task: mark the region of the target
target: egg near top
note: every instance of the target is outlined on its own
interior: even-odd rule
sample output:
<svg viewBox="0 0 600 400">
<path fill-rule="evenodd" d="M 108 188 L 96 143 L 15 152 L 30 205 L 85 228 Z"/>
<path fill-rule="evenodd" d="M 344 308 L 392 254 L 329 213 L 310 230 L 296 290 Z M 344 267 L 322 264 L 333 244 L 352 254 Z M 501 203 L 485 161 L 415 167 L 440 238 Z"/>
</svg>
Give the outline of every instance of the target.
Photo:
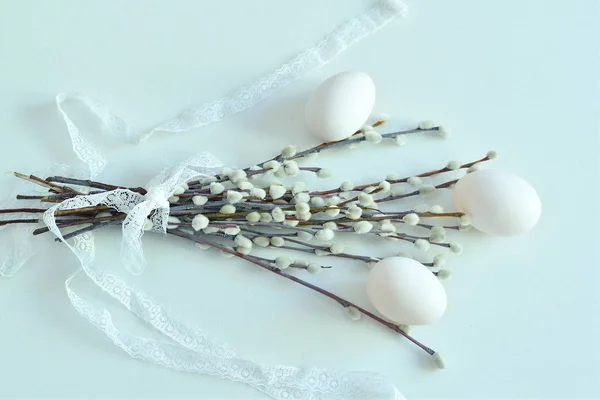
<svg viewBox="0 0 600 400">
<path fill-rule="evenodd" d="M 305 113 L 307 128 L 313 135 L 326 142 L 331 142 L 346 139 L 363 126 L 371 114 L 375 100 L 375 86 L 371 78 L 364 72 L 348 71 L 334 75 L 320 85 L 307 102 Z"/>
</svg>

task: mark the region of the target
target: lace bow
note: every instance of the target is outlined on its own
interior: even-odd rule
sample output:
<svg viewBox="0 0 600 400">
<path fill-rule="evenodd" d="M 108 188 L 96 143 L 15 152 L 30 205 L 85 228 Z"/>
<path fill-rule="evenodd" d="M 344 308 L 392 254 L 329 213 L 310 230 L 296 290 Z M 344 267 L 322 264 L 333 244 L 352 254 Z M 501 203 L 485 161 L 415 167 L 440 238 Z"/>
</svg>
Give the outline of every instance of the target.
<svg viewBox="0 0 600 400">
<path fill-rule="evenodd" d="M 182 163 L 173 170 L 167 169 L 162 172 L 147 185 L 147 194 L 143 196 L 130 192 L 127 197 L 138 197 L 138 202 L 131 210 L 127 211 L 127 215 L 122 225 L 123 237 L 121 249 L 121 258 L 128 271 L 134 274 L 142 274 L 146 264 L 141 239 L 148 220 L 151 221 L 151 231 L 166 233 L 169 214 L 169 199 L 177 189 L 187 182 L 193 179 L 214 176 L 222 165 L 217 159 L 208 153 L 202 153 Z"/>
</svg>

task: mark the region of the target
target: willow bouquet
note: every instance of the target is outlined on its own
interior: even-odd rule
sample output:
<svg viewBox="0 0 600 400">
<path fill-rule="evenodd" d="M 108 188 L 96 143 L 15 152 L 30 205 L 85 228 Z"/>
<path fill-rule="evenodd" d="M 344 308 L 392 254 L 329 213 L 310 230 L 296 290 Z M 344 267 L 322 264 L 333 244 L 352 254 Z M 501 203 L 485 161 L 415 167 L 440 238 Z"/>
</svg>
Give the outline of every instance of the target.
<svg viewBox="0 0 600 400">
<path fill-rule="evenodd" d="M 353 146 L 361 142 L 404 144 L 407 136 L 429 134 L 447 136 L 446 129 L 425 120 L 412 130 L 382 133 L 377 130 L 385 121 L 380 119 L 343 140 L 325 143 L 304 151 L 297 151 L 294 146 L 286 146 L 276 157 L 256 165 L 240 169 L 224 167 L 215 175 L 186 181 L 168 193 L 168 218 L 163 222 L 167 234 L 193 241 L 199 248 L 219 250 L 225 257 L 237 257 L 330 298 L 340 305 L 350 319 L 369 318 L 403 336 L 433 357 L 440 367 L 444 362 L 435 351 L 409 335 L 409 326 L 433 323 L 441 317 L 446 307 L 446 294 L 438 280 L 449 277 L 449 271 L 444 269 L 447 253 L 461 253 L 461 244 L 447 240 L 446 231 L 467 231 L 473 226 L 488 226 L 501 231 L 514 227 L 505 215 L 496 219 L 498 194 L 489 201 L 484 186 L 494 182 L 499 171 L 479 170 L 480 165 L 497 157 L 494 150 L 467 164 L 451 161 L 437 169 L 413 176 L 401 177 L 391 174 L 378 181 L 357 184 L 347 181 L 326 190 L 312 190 L 300 179 L 286 185 L 277 179 L 312 173 L 324 179 L 332 174 L 328 169 L 306 164 L 328 149 Z M 61 176 L 39 177 L 14 172 L 15 176 L 47 189 L 48 194 L 19 194 L 16 199 L 39 201 L 41 207 L 2 209 L 0 225 L 19 224 L 44 224 L 40 216 L 48 213 L 49 206 L 62 204 L 69 200 L 124 191 L 137 196 L 148 196 L 149 188 L 129 188 L 116 185 Z M 302 273 L 315 274 L 328 269 L 327 256 L 361 261 L 371 269 L 366 286 L 368 296 L 380 315 L 302 279 Z M 74 239 L 96 229 L 125 224 L 130 214 L 106 203 L 83 207 L 51 210 L 56 226 L 62 232 L 57 241 Z M 428 260 L 415 261 L 406 254 L 387 258 L 377 254 L 357 254 L 347 250 L 343 240 L 346 235 L 368 235 L 406 243 L 424 251 L 435 249 L 441 250 Z M 399 200 L 415 197 L 428 198 L 438 191 L 453 189 L 455 202 L 459 210 L 447 212 L 440 205 L 403 207 L 397 204 Z M 143 231 L 158 231 L 155 209 L 143 218 Z M 308 254 L 323 256 L 323 263 L 306 262 L 302 257 Z M 518 218 L 523 208 L 519 203 L 508 205 L 513 217 Z M 505 182 L 517 179 L 501 172 L 501 191 L 506 189 Z M 33 230 L 33 236 L 50 231 L 47 225 Z M 427 183 L 434 177 L 442 177 L 444 181 L 435 185 Z M 383 211 L 379 208 L 388 202 L 396 209 Z M 31 217 L 10 218 L 12 214 Z M 476 199 L 476 208 L 468 202 Z M 269 253 L 256 250 L 264 247 Z"/>
</svg>

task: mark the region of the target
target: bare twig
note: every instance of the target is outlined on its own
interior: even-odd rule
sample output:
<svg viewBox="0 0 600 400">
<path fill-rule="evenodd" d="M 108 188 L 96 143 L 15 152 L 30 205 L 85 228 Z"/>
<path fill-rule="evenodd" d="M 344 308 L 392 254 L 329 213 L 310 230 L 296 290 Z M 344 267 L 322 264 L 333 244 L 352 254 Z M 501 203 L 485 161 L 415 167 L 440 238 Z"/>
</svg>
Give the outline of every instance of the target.
<svg viewBox="0 0 600 400">
<path fill-rule="evenodd" d="M 122 186 L 117 186 L 99 182 L 88 180 L 77 179 L 59 176 L 54 176 L 46 178 L 45 182 L 55 182 L 74 185 L 82 186 L 99 189 L 106 191 L 109 191 L 117 189 L 125 189 L 145 195 L 147 193 L 146 189 L 140 187 L 134 188 L 130 188 Z"/>
<path fill-rule="evenodd" d="M 253 258 L 237 252 L 228 247 L 212 241 L 200 236 L 192 235 L 177 229 L 168 229 L 166 233 L 177 236 L 199 243 L 203 243 L 212 247 L 233 255 L 237 257 L 253 263 L 258 266 L 319 293 L 337 302 L 344 307 L 352 306 L 358 310 L 359 312 L 403 336 L 430 355 L 434 355 L 436 352 L 418 341 L 408 334 L 400 329 L 398 325 L 387 321 L 363 308 L 326 290 L 287 273 L 269 264 L 257 260 Z"/>
</svg>

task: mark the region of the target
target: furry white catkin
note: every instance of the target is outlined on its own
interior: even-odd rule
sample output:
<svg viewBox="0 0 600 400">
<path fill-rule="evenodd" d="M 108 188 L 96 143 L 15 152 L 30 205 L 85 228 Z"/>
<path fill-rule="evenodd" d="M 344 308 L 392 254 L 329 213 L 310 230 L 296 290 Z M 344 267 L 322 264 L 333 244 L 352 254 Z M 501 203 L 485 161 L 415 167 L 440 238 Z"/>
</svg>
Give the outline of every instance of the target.
<svg viewBox="0 0 600 400">
<path fill-rule="evenodd" d="M 81 269 L 66 280 L 65 285 L 68 296 L 75 309 L 85 318 L 102 331 L 118 346 L 133 357 L 169 368 L 190 373 L 211 375 L 242 382 L 276 399 L 318 399 L 322 398 L 357 399 L 375 398 L 400 400 L 405 399 L 385 377 L 373 373 L 263 365 L 239 356 L 225 343 L 211 336 L 201 328 L 171 314 L 163 307 L 111 269 L 102 266 L 95 256 L 94 236 L 91 231 L 75 237 L 72 243 L 64 242 L 80 261 Z M 299 77 L 325 64 L 357 41 L 369 35 L 406 12 L 404 2 L 396 0 L 380 0 L 365 13 L 343 24 L 317 44 L 263 78 L 221 99 L 188 110 L 146 132 L 136 133 L 120 118 L 112 114 L 105 104 L 81 94 L 59 94 L 56 98 L 57 107 L 64 119 L 71 138 L 74 152 L 87 168 L 86 177 L 96 177 L 106 167 L 106 159 L 76 125 L 62 106 L 69 101 L 78 101 L 100 120 L 106 132 L 115 138 L 137 141 L 147 139 L 157 131 L 181 132 L 219 121 L 249 108 Z M 211 154 L 203 153 L 161 173 L 145 187 L 149 192 L 145 195 L 122 189 L 69 199 L 50 208 L 43 216 L 43 221 L 59 239 L 64 239 L 53 216 L 56 211 L 105 204 L 128 214 L 123 224 L 123 233 L 120 269 L 135 274 L 142 273 L 145 263 L 141 239 L 147 219 L 151 218 L 154 232 L 165 232 L 169 214 L 168 199 L 181 184 L 195 178 L 214 175 L 222 165 Z M 82 272 L 104 291 L 162 335 L 164 340 L 156 340 L 127 333 L 116 327 L 108 310 L 87 300 L 73 289 L 71 281 Z M 35 253 L 28 239 L 33 229 L 18 227 L 11 237 L 0 241 L 0 274 L 8 277 L 13 274 Z"/>
</svg>

